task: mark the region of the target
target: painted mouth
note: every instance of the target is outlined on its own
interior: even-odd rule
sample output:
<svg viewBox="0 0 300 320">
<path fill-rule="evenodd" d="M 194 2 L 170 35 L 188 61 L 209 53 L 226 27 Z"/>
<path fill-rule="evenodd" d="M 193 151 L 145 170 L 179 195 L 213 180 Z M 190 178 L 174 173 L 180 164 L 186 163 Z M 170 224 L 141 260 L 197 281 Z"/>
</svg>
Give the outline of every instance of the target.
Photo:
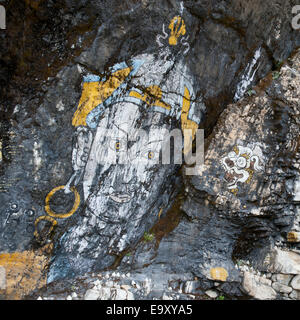
<svg viewBox="0 0 300 320">
<path fill-rule="evenodd" d="M 240 174 L 234 171 L 235 170 L 230 170 L 225 173 L 225 180 L 226 180 L 228 184 L 233 184 L 240 179 L 243 178 L 243 174 Z"/>
<path fill-rule="evenodd" d="M 118 203 L 124 203 L 129 202 L 132 198 L 132 196 L 130 194 L 126 193 L 117 193 L 115 192 L 109 195 L 109 197 L 114 201 Z"/>
</svg>

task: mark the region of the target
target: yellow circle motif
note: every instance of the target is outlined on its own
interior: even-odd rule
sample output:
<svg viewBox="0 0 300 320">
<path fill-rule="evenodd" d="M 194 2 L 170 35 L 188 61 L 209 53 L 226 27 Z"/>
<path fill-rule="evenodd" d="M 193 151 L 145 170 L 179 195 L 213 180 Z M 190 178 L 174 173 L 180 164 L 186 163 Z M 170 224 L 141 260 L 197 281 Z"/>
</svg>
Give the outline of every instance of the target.
<svg viewBox="0 0 300 320">
<path fill-rule="evenodd" d="M 40 237 L 40 236 L 37 230 L 38 223 L 43 220 L 44 220 L 48 221 L 52 223 L 52 225 L 50 229 L 47 234 L 48 235 L 52 232 L 54 228 L 57 224 L 57 221 L 54 219 L 50 217 L 46 216 L 42 216 L 38 217 L 35 221 L 35 228 L 34 235 L 38 240 Z"/>
<path fill-rule="evenodd" d="M 60 218 L 62 219 L 67 218 L 71 216 L 75 213 L 79 206 L 80 202 L 80 196 L 76 189 L 73 187 L 70 188 L 70 190 L 74 193 L 75 199 L 73 207 L 69 212 L 65 213 L 56 213 L 51 210 L 50 205 L 50 200 L 56 192 L 65 188 L 65 186 L 59 186 L 50 191 L 45 200 L 45 210 L 51 217 Z"/>
<path fill-rule="evenodd" d="M 115 146 L 116 150 L 119 150 L 120 148 L 120 142 L 116 142 Z"/>
</svg>

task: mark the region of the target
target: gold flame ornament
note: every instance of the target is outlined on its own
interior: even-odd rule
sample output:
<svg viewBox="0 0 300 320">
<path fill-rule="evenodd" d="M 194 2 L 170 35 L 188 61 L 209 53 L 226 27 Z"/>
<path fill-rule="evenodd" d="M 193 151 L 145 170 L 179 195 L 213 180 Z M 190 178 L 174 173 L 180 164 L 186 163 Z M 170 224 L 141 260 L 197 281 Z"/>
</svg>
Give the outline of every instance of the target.
<svg viewBox="0 0 300 320">
<path fill-rule="evenodd" d="M 171 34 L 169 38 L 169 44 L 174 46 L 177 45 L 179 37 L 185 35 L 186 31 L 186 27 L 183 19 L 179 16 L 175 16 L 171 21 L 169 28 L 171 30 Z"/>
</svg>

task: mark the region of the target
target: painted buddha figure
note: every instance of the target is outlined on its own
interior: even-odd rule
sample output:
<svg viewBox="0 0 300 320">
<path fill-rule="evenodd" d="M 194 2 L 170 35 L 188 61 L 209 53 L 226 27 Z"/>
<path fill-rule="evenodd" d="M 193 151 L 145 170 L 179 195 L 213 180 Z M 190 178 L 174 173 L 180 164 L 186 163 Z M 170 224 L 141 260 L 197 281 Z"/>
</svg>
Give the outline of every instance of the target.
<svg viewBox="0 0 300 320">
<path fill-rule="evenodd" d="M 159 49 L 157 54 L 142 54 L 133 58 L 129 61 L 117 64 L 110 69 L 106 77 L 101 78 L 97 75 L 86 75 L 83 80 L 82 95 L 72 121 L 75 131 L 72 161 L 73 175 L 64 188 L 65 192 L 76 192 L 76 186 L 83 185 L 83 192 L 80 201 L 84 202 L 84 214 L 78 217 L 78 222 L 63 234 L 56 249 L 55 257 L 52 261 L 48 277 L 48 282 L 86 272 L 102 269 L 112 264 L 116 256 L 137 243 L 143 235 L 159 218 L 158 213 L 168 208 L 176 172 L 180 166 L 175 164 L 163 165 L 158 162 L 163 145 L 163 132 L 177 128 L 181 129 L 188 128 L 195 130 L 202 119 L 205 105 L 196 102 L 192 79 L 184 60 L 189 47 L 185 37 L 186 31 L 183 19 L 178 16 L 173 18 L 169 26 L 170 33 L 165 32 L 157 37 Z M 154 133 L 147 136 L 140 135 L 141 130 L 147 133 Z M 172 53 L 172 47 L 178 47 L 177 54 Z"/>
</svg>

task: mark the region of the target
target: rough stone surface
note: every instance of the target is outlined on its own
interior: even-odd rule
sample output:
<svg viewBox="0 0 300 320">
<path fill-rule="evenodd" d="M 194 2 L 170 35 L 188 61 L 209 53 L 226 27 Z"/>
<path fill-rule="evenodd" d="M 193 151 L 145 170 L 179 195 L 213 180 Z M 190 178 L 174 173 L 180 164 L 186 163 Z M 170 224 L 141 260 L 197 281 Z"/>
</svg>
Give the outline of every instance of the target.
<svg viewBox="0 0 300 320">
<path fill-rule="evenodd" d="M 209 290 L 205 292 L 206 295 L 213 299 L 217 298 L 218 296 L 218 292 L 217 292 L 213 290 Z"/>
<path fill-rule="evenodd" d="M 294 290 L 290 293 L 289 297 L 294 300 L 300 300 L 300 291 Z"/>
<path fill-rule="evenodd" d="M 252 274 L 248 272 L 245 272 L 244 276 L 243 285 L 244 289 L 248 292 L 249 295 L 257 299 L 262 300 L 271 300 L 275 299 L 277 294 L 275 290 L 271 287 L 257 282 Z"/>
<path fill-rule="evenodd" d="M 300 275 L 296 275 L 298 276 L 295 276 L 291 282 L 291 284 L 290 284 L 292 288 L 296 290 L 300 290 Z"/>
<path fill-rule="evenodd" d="M 292 288 L 283 284 L 279 282 L 274 282 L 272 285 L 273 288 L 277 291 L 281 293 L 288 294 L 292 292 Z"/>
<path fill-rule="evenodd" d="M 288 274 L 300 274 L 300 256 L 298 253 L 289 251 L 284 251 L 279 249 L 275 249 L 268 254 L 265 261 L 265 264 L 270 271 L 279 273 Z"/>
<path fill-rule="evenodd" d="M 91 289 L 87 290 L 87 291 L 84 297 L 84 300 L 99 300 L 97 299 L 101 296 L 100 295 L 103 296 L 103 294 L 101 295 L 100 292 L 94 289 Z"/>
<path fill-rule="evenodd" d="M 282 274 L 274 274 L 272 277 L 272 281 L 276 282 L 276 281 L 280 283 L 285 285 L 289 285 L 290 282 L 293 277 L 292 275 Z"/>
<path fill-rule="evenodd" d="M 7 7 L 8 21 L 7 30 L 0 30 L 0 266 L 6 269 L 6 288 L 3 294 L 5 298 L 82 299 L 190 299 L 190 293 L 197 299 L 208 298 L 203 292 L 216 289 L 230 299 L 244 298 L 265 299 L 288 298 L 271 288 L 271 282 L 257 272 L 295 275 L 300 273 L 298 234 L 300 230 L 300 153 L 299 149 L 300 121 L 300 74 L 299 31 L 291 29 L 292 8 L 298 1 L 235 0 L 231 1 L 158 1 L 150 0 L 106 1 L 94 0 L 24 1 L 10 0 Z M 158 130 L 152 145 L 145 144 L 143 135 L 127 144 L 129 154 L 125 152 L 124 134 L 136 136 L 137 130 L 196 128 L 205 129 L 205 159 L 196 176 L 187 176 L 185 165 L 159 165 L 154 161 L 162 147 Z M 103 128 L 123 131 L 123 136 L 105 138 Z M 111 155 L 109 149 L 117 153 L 117 164 L 102 163 L 103 157 Z M 128 156 L 130 164 L 119 163 Z M 148 159 L 146 163 L 134 163 L 139 159 Z"/>
</svg>

